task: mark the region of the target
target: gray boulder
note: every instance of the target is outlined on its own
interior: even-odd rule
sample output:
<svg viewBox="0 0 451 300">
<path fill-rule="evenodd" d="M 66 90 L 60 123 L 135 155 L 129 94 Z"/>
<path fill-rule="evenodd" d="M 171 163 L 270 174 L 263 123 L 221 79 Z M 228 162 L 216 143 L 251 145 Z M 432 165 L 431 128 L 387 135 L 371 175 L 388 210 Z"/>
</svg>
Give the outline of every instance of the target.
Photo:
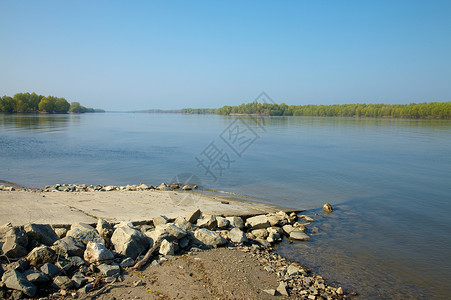
<svg viewBox="0 0 451 300">
<path fill-rule="evenodd" d="M 35 285 L 39 285 L 44 284 L 50 281 L 50 277 L 45 274 L 42 272 L 37 272 L 31 271 L 33 272 L 27 272 L 29 273 L 25 274 L 28 281 Z"/>
<path fill-rule="evenodd" d="M 290 233 L 290 239 L 301 241 L 307 241 L 311 240 L 311 237 L 307 235 L 307 234 L 300 230 L 296 229 Z"/>
<path fill-rule="evenodd" d="M 37 287 L 28 280 L 24 274 L 19 272 L 15 270 L 10 270 L 6 272 L 5 272 L 2 277 L 2 281 L 5 286 L 11 289 L 22 291 L 25 294 L 30 297 L 34 296 L 37 290 Z"/>
<path fill-rule="evenodd" d="M 197 220 L 197 226 L 200 228 L 205 228 L 209 230 L 214 230 L 216 229 L 218 224 L 215 216 L 207 215 L 202 218 Z"/>
<path fill-rule="evenodd" d="M 74 282 L 69 277 L 65 276 L 56 276 L 53 280 L 54 285 L 60 289 L 65 290 L 72 289 L 74 285 Z"/>
<path fill-rule="evenodd" d="M 256 230 L 252 230 L 251 232 L 256 238 L 257 239 L 265 239 L 267 238 L 269 233 L 268 232 L 266 229 L 254 229 Z"/>
<path fill-rule="evenodd" d="M 88 278 L 87 278 L 80 272 L 78 272 L 74 274 L 71 279 L 73 283 L 75 289 L 79 289 L 82 286 L 88 282 Z"/>
<path fill-rule="evenodd" d="M 112 260 L 114 257 L 113 253 L 109 250 L 102 244 L 101 243 L 89 242 L 84 253 L 84 259 L 89 263 L 95 263 Z"/>
<path fill-rule="evenodd" d="M 71 229 L 67 232 L 66 236 L 72 237 L 80 241 L 84 244 L 86 245 L 90 242 L 100 243 L 104 244 L 104 240 L 103 239 L 99 234 L 96 229 L 91 226 L 87 224 L 81 223 L 74 223 L 76 224 L 72 224 Z"/>
<path fill-rule="evenodd" d="M 180 239 L 186 236 L 187 234 L 188 233 L 184 230 L 175 225 L 171 224 L 169 224 L 165 229 L 168 233 L 176 238 L 176 239 Z"/>
<path fill-rule="evenodd" d="M 201 212 L 199 209 L 197 209 L 188 214 L 186 220 L 192 224 L 195 224 L 199 218 L 200 218 L 202 213 Z"/>
<path fill-rule="evenodd" d="M 55 253 L 50 247 L 46 246 L 42 246 L 34 248 L 29 254 L 28 254 L 26 258 L 31 266 L 39 267 L 47 263 L 51 263 L 55 261 Z"/>
<path fill-rule="evenodd" d="M 259 215 L 247 219 L 246 221 L 246 225 L 252 229 L 264 229 L 270 226 L 270 224 L 266 215 Z"/>
<path fill-rule="evenodd" d="M 71 236 L 67 236 L 55 242 L 53 247 L 52 247 L 58 255 L 63 256 L 77 256 L 82 257 L 84 253 L 85 249 L 85 245 L 79 240 Z"/>
<path fill-rule="evenodd" d="M 248 240 L 244 232 L 238 228 L 234 228 L 229 231 L 228 236 L 231 241 L 235 243 L 241 243 L 248 242 Z"/>
<path fill-rule="evenodd" d="M 53 277 L 57 275 L 60 271 L 60 270 L 56 265 L 49 263 L 47 263 L 40 267 L 41 272 L 42 272 L 47 275 L 51 277 Z"/>
<path fill-rule="evenodd" d="M 229 221 L 229 225 L 234 228 L 238 228 L 242 230 L 244 227 L 244 223 L 241 217 L 237 217 L 233 216 L 235 217 L 227 217 L 225 218 Z"/>
<path fill-rule="evenodd" d="M 116 252 L 117 252 L 133 259 L 135 259 L 141 254 L 145 253 L 149 246 L 149 239 L 140 231 L 136 229 L 126 226 L 119 226 L 114 232 L 111 238 L 111 241 L 114 246 Z"/>
<path fill-rule="evenodd" d="M 5 239 L 5 241 L 1 248 L 2 248 L 3 254 L 9 258 L 19 258 L 27 255 L 28 251 L 27 252 L 26 246 L 23 246 L 18 243 L 17 238 L 15 235 L 8 235 Z"/>
<path fill-rule="evenodd" d="M 174 255 L 175 253 L 175 248 L 174 244 L 166 240 L 163 240 L 161 243 L 159 250 L 159 253 L 166 256 L 167 255 Z"/>
<path fill-rule="evenodd" d="M 228 241 L 222 237 L 218 234 L 205 228 L 201 228 L 197 230 L 196 230 L 194 234 L 194 236 L 197 240 L 203 244 L 210 246 L 214 246 L 214 247 L 225 244 Z"/>
<path fill-rule="evenodd" d="M 100 236 L 105 239 L 109 239 L 111 236 L 113 232 L 113 228 L 112 227 L 107 221 L 103 219 L 99 219 L 97 223 L 96 229 Z"/>
<path fill-rule="evenodd" d="M 29 238 L 33 239 L 42 244 L 49 246 L 53 245 L 59 238 L 57 234 L 55 232 L 50 225 L 34 224 L 28 224 L 24 226 L 24 229 L 28 237 Z"/>
<path fill-rule="evenodd" d="M 269 214 L 267 215 L 268 221 L 269 222 L 271 226 L 282 226 L 290 223 L 291 221 L 289 217 L 285 212 L 281 211 L 278 212 L 274 214 Z"/>
<path fill-rule="evenodd" d="M 119 265 L 114 264 L 110 265 L 106 264 L 102 264 L 98 266 L 98 268 L 101 274 L 106 276 L 108 277 L 112 276 L 116 276 L 120 274 L 120 269 Z"/>
<path fill-rule="evenodd" d="M 220 228 L 224 229 L 225 228 L 229 227 L 230 223 L 226 218 L 220 216 L 216 216 L 217 223 L 217 227 Z"/>
<path fill-rule="evenodd" d="M 168 218 L 166 216 L 160 215 L 162 216 L 159 216 L 153 219 L 153 222 L 154 226 L 163 225 L 168 223 Z"/>
</svg>

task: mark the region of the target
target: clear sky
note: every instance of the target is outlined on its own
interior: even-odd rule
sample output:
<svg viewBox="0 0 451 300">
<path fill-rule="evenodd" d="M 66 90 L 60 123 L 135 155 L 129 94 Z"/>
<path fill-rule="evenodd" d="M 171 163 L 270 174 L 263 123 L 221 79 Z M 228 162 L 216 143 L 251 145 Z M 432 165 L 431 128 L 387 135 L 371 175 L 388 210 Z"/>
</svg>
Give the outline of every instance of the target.
<svg viewBox="0 0 451 300">
<path fill-rule="evenodd" d="M 115 110 L 130 110 L 156 108 L 169 109 L 189 107 L 218 107 L 253 101 L 263 90 L 276 102 L 289 104 L 402 103 L 436 101 L 451 101 L 451 1 L 358 1 L 75 1 L 12 1 L 0 0 L 0 95 L 12 95 L 18 92 L 27 92 L 64 97 L 69 101 L 79 101 L 85 106 Z"/>
</svg>

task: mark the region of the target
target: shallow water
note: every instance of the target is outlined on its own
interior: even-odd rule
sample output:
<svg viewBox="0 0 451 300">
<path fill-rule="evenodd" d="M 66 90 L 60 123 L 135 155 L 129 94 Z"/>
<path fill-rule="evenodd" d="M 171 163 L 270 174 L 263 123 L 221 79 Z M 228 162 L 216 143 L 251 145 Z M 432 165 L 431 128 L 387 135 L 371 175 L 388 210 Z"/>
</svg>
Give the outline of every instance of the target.
<svg viewBox="0 0 451 300">
<path fill-rule="evenodd" d="M 447 283 L 451 281 L 451 169 L 451 121 L 296 117 L 230 117 L 210 115 L 136 114 L 107 113 L 76 115 L 0 115 L 0 179 L 31 187 L 40 187 L 57 183 L 77 183 L 122 185 L 142 182 L 155 185 L 185 176 L 176 176 L 185 173 L 195 176 L 204 187 L 254 196 L 272 203 L 310 210 L 308 214 L 318 213 L 311 243 L 282 243 L 277 251 L 298 261 L 334 282 L 356 291 L 364 298 L 428 298 L 445 299 L 451 297 L 451 291 Z M 320 208 L 327 201 L 338 209 L 325 217 Z"/>
</svg>

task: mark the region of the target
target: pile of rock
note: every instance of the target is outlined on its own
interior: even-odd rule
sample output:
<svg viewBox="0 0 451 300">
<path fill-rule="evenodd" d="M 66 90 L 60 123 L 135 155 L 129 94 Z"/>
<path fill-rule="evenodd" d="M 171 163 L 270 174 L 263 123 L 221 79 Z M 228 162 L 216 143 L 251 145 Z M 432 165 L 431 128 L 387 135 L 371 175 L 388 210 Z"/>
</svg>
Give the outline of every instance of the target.
<svg viewBox="0 0 451 300">
<path fill-rule="evenodd" d="M 172 184 L 161 183 L 159 186 L 148 185 L 141 183 L 137 185 L 116 186 L 108 185 L 95 185 L 97 186 L 83 184 L 79 185 L 73 184 L 56 184 L 52 186 L 46 186 L 42 189 L 37 189 L 17 188 L 10 186 L 0 185 L 0 191 L 23 191 L 46 192 L 99 192 L 122 191 L 134 191 L 157 190 L 162 190 L 166 191 L 173 190 L 182 190 L 187 191 L 199 189 L 199 185 L 193 184 L 170 183 Z"/>
<path fill-rule="evenodd" d="M 30 224 L 16 228 L 10 224 L 0 226 L 0 247 L 2 251 L 0 259 L 0 298 L 42 297 L 50 294 L 65 295 L 70 292 L 74 296 L 87 293 L 99 286 L 99 277 L 103 283 L 119 281 L 124 270 L 135 265 L 151 247 L 158 250 L 161 257 L 152 263 L 158 263 L 162 257 L 205 250 L 213 247 L 238 245 L 249 247 L 255 251 L 271 247 L 272 243 L 280 242 L 284 236 L 297 240 L 305 241 L 310 239 L 306 232 L 308 224 L 314 220 L 306 216 L 298 216 L 294 213 L 289 214 L 282 212 L 255 216 L 244 219 L 240 217 L 227 217 L 203 215 L 199 209 L 185 217 L 181 217 L 171 220 L 164 216 L 156 217 L 150 224 L 135 226 L 130 222 L 123 222 L 114 226 L 102 219 L 95 225 L 77 223 L 67 227 L 54 228 L 49 225 Z M 295 274 L 287 269 L 281 276 Z M 293 287 L 287 287 L 286 292 L 295 291 Z M 319 281 L 315 286 L 322 287 L 323 282 Z M 260 251 L 254 254 L 261 255 Z M 299 274 L 305 273 L 299 270 Z"/>
</svg>

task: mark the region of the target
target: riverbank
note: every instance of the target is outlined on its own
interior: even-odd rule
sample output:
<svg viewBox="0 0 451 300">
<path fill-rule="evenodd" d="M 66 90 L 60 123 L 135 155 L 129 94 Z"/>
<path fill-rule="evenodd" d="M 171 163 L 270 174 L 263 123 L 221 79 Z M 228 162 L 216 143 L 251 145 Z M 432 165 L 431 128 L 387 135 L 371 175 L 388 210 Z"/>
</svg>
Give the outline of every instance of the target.
<svg viewBox="0 0 451 300">
<path fill-rule="evenodd" d="M 108 214 L 111 210 L 104 205 L 109 198 L 108 206 L 119 206 L 125 203 L 133 206 L 142 199 L 154 199 L 152 206 L 154 215 L 164 211 L 171 213 L 171 218 L 161 214 L 146 220 L 114 222 L 119 215 L 112 217 L 110 222 L 96 216 L 86 216 L 90 218 L 98 218 L 93 226 L 82 222 L 37 225 L 25 224 L 18 225 L 6 224 L 0 228 L 0 245 L 2 249 L 0 290 L 2 298 L 47 296 L 51 299 L 110 299 L 114 297 L 122 299 L 140 298 L 151 299 L 209 299 L 213 297 L 226 298 L 271 299 L 277 297 L 315 299 L 345 297 L 341 288 L 329 286 L 323 279 L 297 264 L 293 263 L 273 252 L 271 248 L 285 238 L 299 242 L 311 239 L 305 232 L 312 219 L 287 208 L 277 211 L 280 207 L 206 194 L 196 200 L 195 205 L 205 206 L 206 212 L 196 209 L 187 213 L 175 215 L 178 206 L 173 202 L 183 198 L 163 197 L 177 192 L 149 189 L 126 191 L 120 187 L 108 188 L 109 192 L 100 192 L 104 187 L 94 192 L 76 192 L 78 186 L 71 192 L 58 191 L 74 187 L 58 186 L 39 190 L 17 191 L 1 186 L 0 202 L 18 210 L 16 204 L 22 198 L 26 199 L 38 207 L 41 199 L 45 204 L 40 211 L 53 210 L 46 205 L 58 199 L 70 199 L 66 204 L 90 200 L 88 207 L 98 200 L 104 209 L 91 210 Z M 178 202 L 184 210 L 192 206 Z M 240 208 L 241 212 L 238 216 L 231 214 Z M 206 210 L 222 214 L 207 214 Z M 17 220 L 12 213 L 9 220 Z M 74 211 L 80 213 L 79 209 L 72 207 Z M 116 203 L 122 197 L 122 202 Z M 132 186 L 127 189 L 136 189 Z"/>
<path fill-rule="evenodd" d="M 0 224 L 11 222 L 14 226 L 24 225 L 28 223 L 59 225 L 69 225 L 75 222 L 94 224 L 100 219 L 104 219 L 114 224 L 124 221 L 130 221 L 136 224 L 149 224 L 153 218 L 163 215 L 172 218 L 186 214 L 196 209 L 201 209 L 204 213 L 209 215 L 238 216 L 243 217 L 280 211 L 291 212 L 298 212 L 302 210 L 264 203 L 247 201 L 242 199 L 203 192 L 195 186 L 183 185 L 168 185 L 163 183 L 156 187 L 144 184 L 123 186 L 114 186 L 60 185 L 48 186 L 42 189 L 29 189 L 0 186 Z"/>
</svg>

